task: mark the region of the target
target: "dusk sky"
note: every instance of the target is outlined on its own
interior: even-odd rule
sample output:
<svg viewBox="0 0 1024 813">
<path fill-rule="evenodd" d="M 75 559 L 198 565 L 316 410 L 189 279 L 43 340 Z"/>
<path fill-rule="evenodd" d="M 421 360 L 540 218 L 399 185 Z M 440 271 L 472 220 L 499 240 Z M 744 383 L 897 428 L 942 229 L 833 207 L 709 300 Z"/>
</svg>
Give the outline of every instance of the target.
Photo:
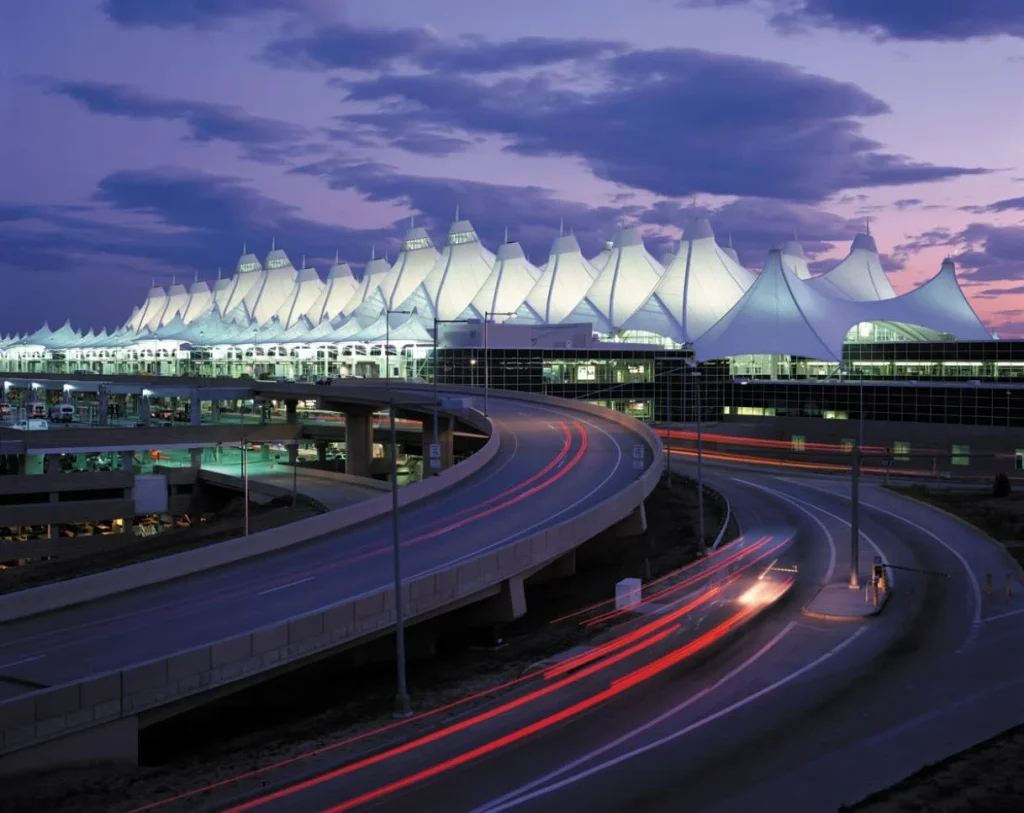
<svg viewBox="0 0 1024 813">
<path fill-rule="evenodd" d="M 441 243 L 457 205 L 492 249 L 507 226 L 535 263 L 542 264 L 562 218 L 590 255 L 621 221 L 641 228 L 659 257 L 695 210 L 710 218 L 722 244 L 731 236 L 744 264 L 758 269 L 771 246 L 798 235 L 818 272 L 837 261 L 867 217 L 898 292 L 936 273 L 944 255 L 955 256 L 966 292 L 989 326 L 1004 336 L 1024 334 L 1024 0 L 519 0 L 513 3 L 452 0 L 27 0 L 6 3 L 0 37 L 0 270 L 7 295 L 0 300 L 0 334 L 71 322 L 81 328 L 121 326 L 152 284 L 232 272 L 244 241 L 263 258 L 274 238 L 298 266 L 302 257 L 323 271 L 336 251 L 358 268 L 375 250 L 393 255 L 411 214 Z"/>
</svg>

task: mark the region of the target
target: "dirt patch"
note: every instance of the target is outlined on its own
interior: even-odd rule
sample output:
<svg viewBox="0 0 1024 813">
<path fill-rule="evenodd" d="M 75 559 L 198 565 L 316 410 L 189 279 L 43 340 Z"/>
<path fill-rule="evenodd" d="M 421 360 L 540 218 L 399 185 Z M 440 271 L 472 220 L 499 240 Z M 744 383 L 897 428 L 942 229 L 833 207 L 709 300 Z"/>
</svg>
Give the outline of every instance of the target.
<svg viewBox="0 0 1024 813">
<path fill-rule="evenodd" d="M 176 529 L 147 537 L 130 534 L 92 537 L 96 542 L 96 547 L 68 558 L 58 557 L 0 570 L 0 594 L 8 593 L 109 570 L 203 547 L 242 536 L 244 527 L 243 506 L 239 498 L 233 501 L 211 521 L 187 528 Z M 250 509 L 250 533 L 262 531 L 315 515 L 317 511 L 308 505 L 298 504 L 293 510 L 290 497 L 282 497 L 263 504 L 251 504 Z M 89 538 L 81 537 L 74 540 L 79 551 L 81 542 Z"/>
<path fill-rule="evenodd" d="M 393 722 L 394 666 L 389 661 L 393 638 L 363 649 L 360 658 L 371 662 L 353 669 L 354 653 L 345 653 L 293 672 L 145 732 L 140 742 L 150 766 L 128 771 L 99 768 L 20 778 L 15 785 L 0 788 L 0 806 L 6 811 L 122 811 L 197 788 L 370 732 Z M 614 584 L 624 576 L 659 576 L 693 560 L 696 553 L 696 493 L 688 483 L 659 487 L 647 502 L 648 532 L 636 538 L 600 538 L 579 551 L 575 576 L 527 588 L 528 615 L 502 628 L 470 631 L 455 615 L 409 629 L 409 684 L 414 708 L 421 713 L 479 693 L 491 693 L 450 713 L 461 716 L 475 706 L 492 701 L 503 685 L 521 676 L 539 661 L 601 636 L 604 626 L 582 627 L 574 622 L 552 623 L 556 618 L 614 595 Z M 444 713 L 391 733 L 379 733 L 319 759 L 351 758 L 445 723 Z M 283 778 L 279 770 L 230 787 L 218 800 L 222 803 L 232 794 L 264 787 Z M 715 533 L 722 522 L 720 505 L 705 500 L 706 532 Z M 159 808 L 163 810 L 192 810 L 213 800 L 205 795 Z M 316 758 L 288 770 L 290 776 L 316 768 Z M 502 638 L 502 646 L 484 646 Z"/>
<path fill-rule="evenodd" d="M 1024 793 L 1024 774 L 1020 769 L 1024 756 L 1024 725 L 1010 730 L 981 744 L 921 770 L 894 786 L 871 796 L 859 803 L 840 810 L 861 813 L 887 813 L 899 811 L 920 811 L 924 813 L 974 813 L 981 810 L 990 813 L 1019 811 Z"/>
<path fill-rule="evenodd" d="M 938 488 L 919 486 L 888 486 L 890 490 L 925 502 L 959 517 L 1000 542 L 1017 561 L 1024 564 L 1024 493 L 1015 492 L 1005 497 L 993 497 L 991 488 Z"/>
</svg>

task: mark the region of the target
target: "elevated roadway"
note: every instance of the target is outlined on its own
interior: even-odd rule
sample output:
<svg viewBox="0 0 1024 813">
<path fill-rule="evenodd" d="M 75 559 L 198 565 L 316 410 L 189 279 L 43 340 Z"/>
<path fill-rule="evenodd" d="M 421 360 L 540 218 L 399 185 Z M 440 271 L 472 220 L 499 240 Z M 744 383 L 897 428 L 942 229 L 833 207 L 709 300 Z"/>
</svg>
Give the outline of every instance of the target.
<svg viewBox="0 0 1024 813">
<path fill-rule="evenodd" d="M 709 658 L 694 656 L 624 692 L 613 691 L 628 670 L 620 663 L 566 688 L 554 699 L 523 704 L 495 717 L 480 711 L 461 716 L 450 734 L 360 765 L 358 755 L 338 755 L 335 767 L 294 778 L 261 776 L 266 788 L 210 800 L 216 809 L 290 811 L 446 809 L 456 811 L 662 811 L 832 811 L 1024 719 L 1020 704 L 1024 603 L 1018 583 L 1013 596 L 985 593 L 984 573 L 1013 569 L 998 546 L 951 518 L 867 484 L 862 494 L 863 576 L 875 554 L 900 567 L 892 596 L 882 615 L 859 622 L 828 622 L 805 617 L 800 611 L 822 585 L 844 580 L 847 573 L 850 507 L 847 484 L 831 479 L 710 468 L 707 481 L 730 498 L 734 513 L 747 531 L 779 525 L 796 527 L 799 574 L 788 599 Z M 715 623 L 702 616 L 698 630 Z"/>
<path fill-rule="evenodd" d="M 392 545 L 390 515 L 225 567 L 4 623 L 0 628 L 0 685 L 9 700 L 0 703 L 0 725 L 4 737 L 0 768 L 15 769 L 34 760 L 66 760 L 70 752 L 84 748 L 131 757 L 138 726 L 169 713 L 168 707 L 213 689 L 388 630 L 391 626 Z M 608 411 L 540 397 L 501 397 L 490 398 L 490 418 L 497 436 L 495 456 L 471 478 L 400 511 L 405 603 L 412 620 L 465 604 L 490 598 L 492 611 L 513 617 L 524 612 L 522 578 L 623 519 L 643 522 L 642 500 L 655 484 L 661 465 L 660 441 L 641 425 Z M 342 401 L 380 403 L 381 389 L 333 387 L 331 396 Z M 394 388 L 405 403 L 424 403 L 430 393 L 413 387 Z M 277 385 L 274 390 L 304 398 L 302 386 Z"/>
</svg>

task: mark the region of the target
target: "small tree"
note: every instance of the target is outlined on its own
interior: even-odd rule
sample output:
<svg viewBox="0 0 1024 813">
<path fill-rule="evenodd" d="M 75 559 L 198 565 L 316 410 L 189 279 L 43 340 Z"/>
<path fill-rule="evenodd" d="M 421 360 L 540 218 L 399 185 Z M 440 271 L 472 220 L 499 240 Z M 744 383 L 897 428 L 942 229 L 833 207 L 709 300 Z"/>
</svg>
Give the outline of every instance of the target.
<svg viewBox="0 0 1024 813">
<path fill-rule="evenodd" d="M 1010 496 L 1012 489 L 1010 481 L 1008 477 L 1005 473 L 1001 472 L 995 476 L 992 487 L 992 495 L 996 498 L 1005 498 Z"/>
</svg>

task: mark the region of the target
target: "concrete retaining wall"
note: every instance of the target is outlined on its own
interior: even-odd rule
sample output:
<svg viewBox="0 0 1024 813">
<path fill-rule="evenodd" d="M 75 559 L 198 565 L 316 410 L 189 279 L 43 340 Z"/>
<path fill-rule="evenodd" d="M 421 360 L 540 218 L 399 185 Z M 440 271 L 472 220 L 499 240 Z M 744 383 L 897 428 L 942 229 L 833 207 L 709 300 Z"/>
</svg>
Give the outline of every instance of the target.
<svg viewBox="0 0 1024 813">
<path fill-rule="evenodd" d="M 392 499 L 389 492 L 350 506 L 282 526 L 197 549 L 75 579 L 0 596 L 0 623 L 68 607 L 171 580 L 301 544 L 329 534 L 352 528 L 390 512 Z M 490 437 L 483 447 L 464 461 L 434 477 L 402 488 L 399 492 L 399 506 L 407 506 L 428 498 L 472 476 L 495 458 L 501 439 L 489 421 L 485 421 Z"/>
<path fill-rule="evenodd" d="M 390 483 L 370 477 L 365 477 L 306 466 L 299 466 L 299 471 L 303 476 L 307 476 L 330 480 L 357 486 L 364 488 L 382 491 L 390 491 Z M 291 465 L 284 461 L 279 461 L 276 465 L 285 471 L 291 471 Z"/>
<path fill-rule="evenodd" d="M 33 746 L 122 717 L 131 718 L 143 712 L 281 665 L 383 632 L 394 624 L 394 589 L 381 589 L 244 635 L 71 684 L 38 691 L 0 703 L 1 754 Z M 409 621 L 433 614 L 551 562 L 629 516 L 655 488 L 662 474 L 663 462 L 661 443 L 655 432 L 623 415 L 616 418 L 598 406 L 579 410 L 616 421 L 642 436 L 652 447 L 653 460 L 631 485 L 584 513 L 497 550 L 424 575 L 403 585 L 403 599 Z M 454 472 L 485 456 L 480 453 L 448 471 Z M 446 472 L 425 482 L 424 486 L 444 480 Z M 497 434 L 492 434 L 487 444 L 497 443 Z M 434 491 L 446 487 L 450 480 L 435 486 Z"/>
</svg>

